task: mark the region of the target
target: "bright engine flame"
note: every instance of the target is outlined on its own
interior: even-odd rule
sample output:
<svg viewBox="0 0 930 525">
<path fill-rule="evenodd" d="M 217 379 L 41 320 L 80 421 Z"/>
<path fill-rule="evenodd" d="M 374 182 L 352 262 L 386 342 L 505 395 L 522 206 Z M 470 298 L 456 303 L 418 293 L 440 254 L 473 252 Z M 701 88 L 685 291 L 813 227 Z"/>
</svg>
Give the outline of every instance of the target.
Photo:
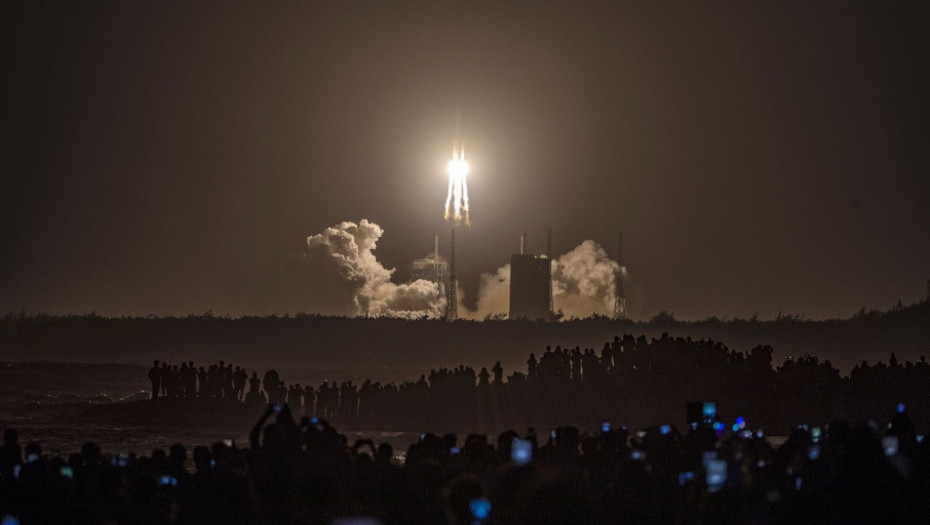
<svg viewBox="0 0 930 525">
<path fill-rule="evenodd" d="M 470 167 L 465 159 L 464 146 L 459 149 L 454 147 L 452 160 L 448 163 L 446 171 L 449 177 L 449 182 L 444 214 L 444 219 L 449 220 L 451 216 L 456 223 L 462 222 L 464 215 L 464 222 L 466 226 L 470 226 L 469 213 L 469 203 L 467 183 L 467 175 Z"/>
</svg>

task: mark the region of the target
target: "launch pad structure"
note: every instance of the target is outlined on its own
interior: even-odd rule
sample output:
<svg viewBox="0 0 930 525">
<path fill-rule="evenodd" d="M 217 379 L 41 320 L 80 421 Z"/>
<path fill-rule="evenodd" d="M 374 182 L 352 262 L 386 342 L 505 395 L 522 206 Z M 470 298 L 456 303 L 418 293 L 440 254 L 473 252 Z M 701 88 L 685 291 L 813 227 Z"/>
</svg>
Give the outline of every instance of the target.
<svg viewBox="0 0 930 525">
<path fill-rule="evenodd" d="M 615 278 L 615 302 L 613 315 L 613 319 L 620 320 L 626 318 L 626 302 L 624 292 L 624 288 L 623 275 L 624 271 L 622 259 L 622 232 L 618 237 L 618 246 L 617 259 L 618 267 L 617 274 Z"/>
<path fill-rule="evenodd" d="M 448 185 L 443 217 L 452 224 L 448 274 L 444 273 L 446 266 L 440 266 L 438 251 L 438 236 L 432 262 L 425 258 L 414 261 L 413 277 L 430 280 L 438 285 L 440 297 L 445 296 L 446 304 L 443 319 L 454 322 L 458 317 L 457 281 L 455 271 L 455 226 L 462 224 L 470 226 L 467 178 L 469 166 L 465 158 L 465 147 L 460 132 L 461 113 L 457 108 L 455 136 L 452 157 L 447 165 Z M 547 247 L 545 256 L 526 253 L 526 231 L 522 234 L 520 252 L 511 256 L 510 264 L 510 302 L 508 315 L 510 319 L 554 320 L 551 246 L 551 228 L 547 233 Z M 613 313 L 613 319 L 626 319 L 626 306 L 623 287 L 622 233 L 618 245 L 618 268 L 615 280 L 615 303 Z"/>
<path fill-rule="evenodd" d="M 547 253 L 540 255 L 528 253 L 526 231 L 521 236 L 519 253 L 513 254 L 510 260 L 509 297 L 510 301 L 508 319 L 541 320 L 550 321 L 555 318 L 553 302 L 552 259 L 551 230 L 547 230 Z M 433 254 L 413 261 L 411 274 L 412 280 L 422 279 L 437 283 L 439 296 L 445 298 L 446 302 L 442 317 L 447 321 L 454 321 L 459 318 L 456 267 L 456 250 L 455 227 L 450 229 L 450 245 L 448 261 L 441 259 L 439 252 L 439 235 L 435 237 Z M 617 269 L 614 285 L 615 300 L 612 318 L 616 320 L 626 319 L 626 301 L 624 293 L 624 268 L 622 262 L 622 233 L 618 235 Z"/>
<path fill-rule="evenodd" d="M 415 259 L 411 266 L 411 281 L 424 280 L 432 282 L 438 285 L 439 289 L 439 296 L 444 298 L 447 294 L 447 289 L 449 269 L 449 264 L 444 258 L 440 257 L 439 250 L 439 236 L 437 235 L 434 240 L 434 251 L 432 256 Z"/>
<path fill-rule="evenodd" d="M 458 318 L 457 297 L 457 284 L 455 274 L 455 228 L 451 228 L 450 256 L 448 282 L 446 289 L 446 309 L 444 317 L 446 321 L 453 321 Z"/>
</svg>

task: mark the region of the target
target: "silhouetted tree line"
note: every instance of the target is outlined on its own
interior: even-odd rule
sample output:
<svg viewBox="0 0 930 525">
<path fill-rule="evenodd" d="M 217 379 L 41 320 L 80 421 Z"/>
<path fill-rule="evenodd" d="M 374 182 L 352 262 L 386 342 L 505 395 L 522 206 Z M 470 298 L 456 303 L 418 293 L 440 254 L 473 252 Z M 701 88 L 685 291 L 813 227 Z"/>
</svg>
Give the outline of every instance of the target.
<svg viewBox="0 0 930 525">
<path fill-rule="evenodd" d="M 864 309 L 850 319 L 813 321 L 785 313 L 774 319 L 720 319 L 713 317 L 699 321 L 679 321 L 669 314 L 645 323 L 596 317 L 555 323 L 497 320 L 481 322 L 473 321 L 408 320 L 384 318 L 347 318 L 306 315 L 227 318 L 209 314 L 181 317 L 125 317 L 28 315 L 24 313 L 0 318 L 0 353 L 6 360 L 44 360 L 111 362 L 144 362 L 154 355 L 175 363 L 193 358 L 201 362 L 216 362 L 221 359 L 266 368 L 284 368 L 309 362 L 321 369 L 400 368 L 425 371 L 433 366 L 500 362 L 511 371 L 521 367 L 528 353 L 556 341 L 597 348 L 618 333 L 629 332 L 657 338 L 663 333 L 725 341 L 734 348 L 747 349 L 764 342 L 775 349 L 774 361 L 781 362 L 789 355 L 815 355 L 828 359 L 845 374 L 863 360 L 887 359 L 889 352 L 914 356 L 930 351 L 930 301 L 881 312 Z"/>
<path fill-rule="evenodd" d="M 652 421 L 682 422 L 687 401 L 715 400 L 727 418 L 743 417 L 765 428 L 787 430 L 800 421 L 824 421 L 837 416 L 858 420 L 899 402 L 909 405 L 921 424 L 927 424 L 930 393 L 930 368 L 925 357 L 901 363 L 893 352 L 888 363 L 861 363 L 845 378 L 831 363 L 808 355 L 788 358 L 773 370 L 771 346 L 759 346 L 740 353 L 717 341 L 663 336 L 652 339 L 624 335 L 604 344 L 599 353 L 592 348 L 547 347 L 538 357 L 533 352 L 526 361 L 526 368 L 506 374 L 500 362 L 478 369 L 466 365 L 435 369 L 413 381 L 396 383 L 365 380 L 361 385 L 325 381 L 317 387 L 287 384 L 274 369 L 265 373 L 261 382 L 253 371 L 249 392 L 244 395 L 246 371 L 220 363 L 194 373 L 191 365 L 153 367 L 150 374 L 189 374 L 190 388 L 173 390 L 175 396 L 237 399 L 258 406 L 267 403 L 288 405 L 294 413 L 326 418 L 346 428 L 408 431 L 474 428 L 489 430 L 527 426 L 547 428 L 563 423 L 582 425 L 603 419 L 639 425 Z M 194 378 L 202 378 L 195 390 Z"/>
</svg>

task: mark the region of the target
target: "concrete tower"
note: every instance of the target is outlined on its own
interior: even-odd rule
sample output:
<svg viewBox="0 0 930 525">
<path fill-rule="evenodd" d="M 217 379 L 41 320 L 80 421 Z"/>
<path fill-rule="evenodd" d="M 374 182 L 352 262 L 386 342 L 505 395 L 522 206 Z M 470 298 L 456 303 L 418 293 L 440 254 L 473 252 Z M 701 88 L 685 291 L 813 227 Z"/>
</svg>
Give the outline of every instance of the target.
<svg viewBox="0 0 930 525">
<path fill-rule="evenodd" d="M 526 253 L 526 233 L 521 238 L 521 253 L 513 255 L 511 259 L 510 292 L 510 302 L 509 319 L 551 320 L 552 316 L 551 305 L 551 260 L 545 256 L 538 256 Z"/>
</svg>

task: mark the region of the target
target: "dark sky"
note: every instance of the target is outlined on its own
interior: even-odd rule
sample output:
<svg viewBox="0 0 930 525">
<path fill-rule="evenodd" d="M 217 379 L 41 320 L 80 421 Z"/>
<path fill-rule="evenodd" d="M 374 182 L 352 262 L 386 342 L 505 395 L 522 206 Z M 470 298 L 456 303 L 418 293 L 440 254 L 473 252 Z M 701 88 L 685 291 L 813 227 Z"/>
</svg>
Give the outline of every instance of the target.
<svg viewBox="0 0 930 525">
<path fill-rule="evenodd" d="M 664 308 L 682 319 L 786 312 L 815 318 L 848 316 L 864 305 L 883 308 L 924 299 L 930 270 L 930 12 L 923 2 L 682 2 L 528 3 L 260 2 L 36 2 L 3 1 L 0 12 L 2 178 L 0 184 L 0 311 L 121 314 L 262 313 L 289 310 L 300 290 L 276 290 L 273 277 L 290 255 L 301 251 L 306 237 L 344 220 L 370 219 L 385 229 L 376 255 L 403 280 L 412 259 L 431 251 L 434 232 L 447 232 L 441 216 L 457 106 L 468 147 L 473 228 L 459 233 L 459 275 L 473 299 L 480 272 L 491 272 L 509 260 L 525 227 L 531 251 L 543 251 L 546 227 L 552 227 L 554 251 L 561 254 L 589 237 L 613 251 L 617 232 L 623 229 L 631 316 L 643 319 Z"/>
</svg>

